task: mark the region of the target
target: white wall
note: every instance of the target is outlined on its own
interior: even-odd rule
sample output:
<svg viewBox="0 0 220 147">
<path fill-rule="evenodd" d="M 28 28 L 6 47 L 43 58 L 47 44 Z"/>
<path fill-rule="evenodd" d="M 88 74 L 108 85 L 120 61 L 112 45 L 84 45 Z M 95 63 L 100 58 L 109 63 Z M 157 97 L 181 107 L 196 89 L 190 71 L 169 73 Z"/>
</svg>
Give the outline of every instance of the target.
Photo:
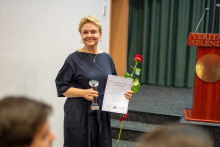
<svg viewBox="0 0 220 147">
<path fill-rule="evenodd" d="M 63 144 L 63 105 L 66 98 L 58 98 L 57 96 L 55 84 L 55 78 L 64 61 L 69 54 L 84 46 L 80 42 L 80 36 L 77 30 L 81 18 L 90 14 L 94 14 L 99 19 L 103 25 L 103 31 L 102 42 L 100 42 L 98 48 L 108 53 L 109 33 L 109 0 L 1 0 L 0 3 L 0 97 L 3 97 L 7 95 L 24 95 L 38 99 L 39 99 L 49 104 L 53 107 L 53 114 L 50 119 L 52 131 L 56 134 L 57 138 L 52 147 L 61 147 Z M 102 16 L 103 4 L 106 4 L 107 11 L 106 16 Z"/>
</svg>

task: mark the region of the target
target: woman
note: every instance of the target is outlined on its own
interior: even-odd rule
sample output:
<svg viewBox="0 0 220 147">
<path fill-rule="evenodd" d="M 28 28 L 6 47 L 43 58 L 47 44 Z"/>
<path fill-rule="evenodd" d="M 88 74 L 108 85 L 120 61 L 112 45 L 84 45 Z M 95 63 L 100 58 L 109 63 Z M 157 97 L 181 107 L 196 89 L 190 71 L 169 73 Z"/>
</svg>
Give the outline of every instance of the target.
<svg viewBox="0 0 220 147">
<path fill-rule="evenodd" d="M 109 112 L 100 111 L 102 105 L 104 92 L 108 74 L 117 75 L 115 68 L 114 63 L 110 55 L 102 51 L 97 48 L 99 40 L 101 39 L 102 33 L 102 28 L 101 24 L 95 16 L 90 15 L 81 19 L 78 30 L 81 36 L 81 41 L 84 45 L 84 47 L 69 55 L 66 60 L 63 66 L 59 72 L 56 79 L 56 84 L 59 97 L 68 97 L 65 103 L 64 108 L 64 147 L 111 147 L 112 145 L 110 122 L 111 117 Z M 93 99 L 93 97 L 98 97 L 99 111 L 90 110 L 91 102 Z M 99 83 L 98 90 L 97 92 L 91 89 L 89 85 L 89 80 L 97 80 Z M 129 90 L 124 95 L 130 100 L 133 92 Z"/>
<path fill-rule="evenodd" d="M 48 116 L 51 112 L 51 107 L 43 103 L 32 100 L 25 97 L 7 97 L 0 100 L 0 147 L 51 147 L 52 142 L 55 138 L 54 134 L 50 132 L 49 122 L 48 122 L 47 118 Z"/>
</svg>

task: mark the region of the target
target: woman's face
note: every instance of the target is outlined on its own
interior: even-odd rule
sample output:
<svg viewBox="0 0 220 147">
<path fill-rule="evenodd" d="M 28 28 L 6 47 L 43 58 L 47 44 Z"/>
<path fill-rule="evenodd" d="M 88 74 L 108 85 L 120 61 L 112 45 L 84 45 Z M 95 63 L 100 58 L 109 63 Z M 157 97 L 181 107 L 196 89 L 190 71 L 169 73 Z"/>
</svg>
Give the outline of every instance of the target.
<svg viewBox="0 0 220 147">
<path fill-rule="evenodd" d="M 50 130 L 49 122 L 47 121 L 46 121 L 42 128 L 38 131 L 34 137 L 32 142 L 30 146 L 28 147 L 51 147 L 52 143 L 52 142 L 55 138 L 55 136 Z"/>
<path fill-rule="evenodd" d="M 82 40 L 85 45 L 85 46 L 89 47 L 93 47 L 97 46 L 98 43 L 100 38 L 101 38 L 102 34 L 102 32 L 99 32 L 99 30 L 98 26 L 94 25 L 96 24 L 91 23 L 87 23 L 83 25 L 81 29 L 81 36 Z"/>
</svg>

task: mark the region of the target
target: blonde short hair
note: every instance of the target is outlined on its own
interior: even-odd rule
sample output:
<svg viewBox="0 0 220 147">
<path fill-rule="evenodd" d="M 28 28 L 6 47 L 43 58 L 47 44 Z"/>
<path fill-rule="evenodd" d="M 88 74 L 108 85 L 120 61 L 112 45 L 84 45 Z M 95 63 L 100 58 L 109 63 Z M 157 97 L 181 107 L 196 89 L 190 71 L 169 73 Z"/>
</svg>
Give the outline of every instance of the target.
<svg viewBox="0 0 220 147">
<path fill-rule="evenodd" d="M 81 34 L 81 29 L 84 24 L 88 23 L 92 23 L 96 25 L 99 29 L 99 32 L 102 32 L 102 26 L 99 20 L 93 15 L 88 15 L 90 16 L 84 17 L 82 18 L 79 24 L 79 26 L 78 30 Z"/>
</svg>

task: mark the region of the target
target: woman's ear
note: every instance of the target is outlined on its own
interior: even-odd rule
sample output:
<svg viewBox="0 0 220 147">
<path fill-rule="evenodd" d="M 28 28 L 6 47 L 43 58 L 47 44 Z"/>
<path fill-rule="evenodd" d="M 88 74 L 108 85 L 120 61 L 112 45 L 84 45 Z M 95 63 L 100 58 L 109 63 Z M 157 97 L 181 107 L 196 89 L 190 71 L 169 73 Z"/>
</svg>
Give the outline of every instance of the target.
<svg viewBox="0 0 220 147">
<path fill-rule="evenodd" d="M 99 40 L 102 36 L 102 32 L 100 32 L 100 37 Z"/>
</svg>

